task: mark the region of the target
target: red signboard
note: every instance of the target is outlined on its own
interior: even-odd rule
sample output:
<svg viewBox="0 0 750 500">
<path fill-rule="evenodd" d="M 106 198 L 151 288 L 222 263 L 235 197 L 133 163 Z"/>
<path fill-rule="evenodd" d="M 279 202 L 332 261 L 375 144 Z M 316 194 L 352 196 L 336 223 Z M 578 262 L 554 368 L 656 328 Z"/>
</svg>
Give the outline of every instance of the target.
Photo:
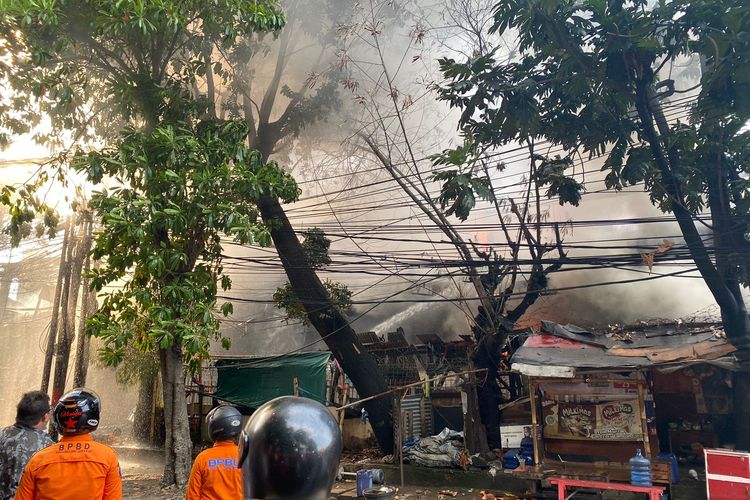
<svg viewBox="0 0 750 500">
<path fill-rule="evenodd" d="M 707 486 L 707 495 L 709 500 L 734 500 L 740 498 L 750 498 L 750 453 L 721 449 L 705 449 L 705 455 Z"/>
</svg>

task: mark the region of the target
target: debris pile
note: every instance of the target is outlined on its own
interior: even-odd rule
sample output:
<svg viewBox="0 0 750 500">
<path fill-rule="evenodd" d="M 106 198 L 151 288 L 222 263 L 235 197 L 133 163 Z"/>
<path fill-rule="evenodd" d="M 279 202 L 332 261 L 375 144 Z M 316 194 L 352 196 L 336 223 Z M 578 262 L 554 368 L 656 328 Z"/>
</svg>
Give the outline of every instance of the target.
<svg viewBox="0 0 750 500">
<path fill-rule="evenodd" d="M 459 467 L 464 468 L 466 465 L 466 457 L 463 432 L 458 432 L 445 428 L 438 435 L 421 438 L 403 449 L 404 457 L 404 461 L 430 467 Z"/>
</svg>

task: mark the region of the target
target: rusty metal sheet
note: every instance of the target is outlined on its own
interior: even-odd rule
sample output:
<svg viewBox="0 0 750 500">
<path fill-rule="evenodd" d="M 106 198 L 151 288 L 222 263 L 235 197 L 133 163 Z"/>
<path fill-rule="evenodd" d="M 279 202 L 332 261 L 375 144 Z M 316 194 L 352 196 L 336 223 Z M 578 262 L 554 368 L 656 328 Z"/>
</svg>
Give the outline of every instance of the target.
<svg viewBox="0 0 750 500">
<path fill-rule="evenodd" d="M 705 341 L 714 338 L 714 330 L 710 329 L 694 332 L 686 327 L 682 329 L 676 328 L 675 325 L 653 326 L 646 328 L 607 333 L 595 332 L 570 324 L 564 325 L 548 321 L 542 321 L 542 332 L 563 338 L 606 348 L 638 349 L 643 348 L 674 348 Z M 630 341 L 624 341 L 622 337 L 627 337 Z"/>
<path fill-rule="evenodd" d="M 583 328 L 571 324 L 563 325 L 548 321 L 541 321 L 541 328 L 542 332 L 568 339 L 584 343 L 608 348 L 613 346 L 614 342 L 603 335 L 595 334 Z"/>
<path fill-rule="evenodd" d="M 536 348 L 520 347 L 512 357 L 512 363 L 575 367 L 576 368 L 619 368 L 649 366 L 654 364 L 645 357 L 632 357 L 608 355 L 605 349 L 570 349 L 548 348 Z"/>
</svg>

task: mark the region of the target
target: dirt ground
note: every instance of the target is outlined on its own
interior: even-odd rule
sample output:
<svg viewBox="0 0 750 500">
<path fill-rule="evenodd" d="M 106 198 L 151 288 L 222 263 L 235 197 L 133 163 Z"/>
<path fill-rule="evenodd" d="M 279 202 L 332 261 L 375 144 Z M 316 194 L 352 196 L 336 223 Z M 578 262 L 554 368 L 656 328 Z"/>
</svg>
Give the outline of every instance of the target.
<svg viewBox="0 0 750 500">
<path fill-rule="evenodd" d="M 413 500 L 442 499 L 449 500 L 454 498 L 459 499 L 481 499 L 485 492 L 474 488 L 456 488 L 436 487 L 412 487 L 406 486 L 404 489 L 398 488 L 398 493 L 396 498 L 400 500 L 404 499 Z M 353 481 L 345 481 L 340 483 L 336 483 L 332 492 L 332 498 L 341 499 L 357 498 L 356 493 L 356 483 Z M 494 491 L 496 500 L 516 500 L 520 498 L 510 494 L 504 496 L 502 491 Z"/>
<path fill-rule="evenodd" d="M 184 492 L 172 488 L 162 489 L 160 482 L 163 464 L 160 453 L 145 454 L 141 451 L 134 456 L 129 456 L 124 450 L 120 450 L 123 479 L 123 498 L 128 499 L 161 500 L 177 500 L 184 499 Z M 399 491 L 398 500 L 445 499 L 481 499 L 483 491 L 479 488 L 470 488 L 471 484 L 466 482 L 461 483 L 455 476 L 441 480 L 437 479 L 420 482 L 431 486 L 408 486 Z M 672 498 L 676 500 L 700 500 L 706 498 L 704 477 L 701 470 L 701 481 L 695 481 L 689 478 L 687 469 L 681 471 L 681 482 L 674 486 Z M 331 499 L 356 499 L 356 482 L 351 478 L 334 484 Z M 601 497 L 607 500 L 631 500 L 635 496 L 608 492 Z M 512 495 L 502 496 L 502 491 L 492 491 L 497 499 L 510 500 L 520 498 Z M 547 492 L 546 498 L 556 498 L 556 492 Z M 409 475 L 406 481 L 416 479 Z"/>
<path fill-rule="evenodd" d="M 162 489 L 159 476 L 155 474 L 133 474 L 124 476 L 123 489 L 123 499 L 163 500 L 179 500 L 184 499 L 184 493 L 175 489 Z M 481 499 L 483 491 L 471 488 L 419 487 L 407 487 L 401 490 L 396 498 L 400 500 L 428 500 L 440 499 L 449 500 L 453 498 L 460 499 Z M 332 492 L 331 499 L 351 499 L 356 498 L 356 483 L 351 480 L 336 483 Z M 698 483 L 698 488 L 676 488 L 672 495 L 675 500 L 696 500 L 705 499 L 705 487 Z M 608 492 L 602 497 L 608 500 L 623 500 L 636 498 L 635 495 Z M 515 500 L 520 497 L 511 495 L 503 496 L 501 491 L 493 491 L 497 500 Z M 551 492 L 547 498 L 554 498 L 555 494 Z"/>
<path fill-rule="evenodd" d="M 160 484 L 158 476 L 148 475 L 134 475 L 124 477 L 123 488 L 123 499 L 161 500 L 176 500 L 184 498 L 184 493 L 174 489 L 163 489 Z M 468 489 L 453 490 L 447 489 L 416 487 L 407 487 L 399 492 L 397 499 L 419 500 L 426 499 L 432 500 L 442 498 L 448 499 L 452 498 L 461 499 L 476 499 L 481 498 L 481 494 L 478 490 Z M 332 494 L 331 499 L 343 499 L 356 498 L 356 485 L 354 481 L 344 481 L 335 485 Z M 441 490 L 449 494 L 441 495 Z M 455 492 L 456 496 L 452 496 Z"/>
<path fill-rule="evenodd" d="M 165 500 L 173 500 L 184 499 L 184 493 L 175 489 L 166 489 L 162 488 L 158 477 L 152 476 L 123 476 L 123 499 L 135 499 L 154 500 L 158 499 Z"/>
</svg>

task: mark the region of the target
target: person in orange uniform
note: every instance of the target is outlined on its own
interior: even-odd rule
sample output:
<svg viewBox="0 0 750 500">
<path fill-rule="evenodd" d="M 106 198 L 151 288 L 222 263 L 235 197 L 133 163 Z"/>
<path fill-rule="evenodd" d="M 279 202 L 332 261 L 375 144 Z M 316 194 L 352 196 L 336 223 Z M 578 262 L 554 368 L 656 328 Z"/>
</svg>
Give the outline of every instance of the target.
<svg viewBox="0 0 750 500">
<path fill-rule="evenodd" d="M 225 405 L 214 408 L 206 417 L 210 439 L 214 442 L 213 447 L 202 451 L 196 458 L 192 467 L 185 500 L 221 500 L 242 499 L 242 481 L 241 472 L 238 466 L 238 447 L 235 441 L 241 430 L 242 415 L 235 407 Z"/>
<path fill-rule="evenodd" d="M 118 461 L 115 451 L 107 445 L 93 441 L 90 433 L 98 428 L 100 416 L 100 399 L 93 391 L 83 388 L 78 388 L 62 396 L 53 410 L 53 420 L 61 436 L 60 441 L 36 453 L 29 461 L 25 469 L 16 494 L 16 500 L 118 500 L 122 498 L 122 480 Z"/>
</svg>

